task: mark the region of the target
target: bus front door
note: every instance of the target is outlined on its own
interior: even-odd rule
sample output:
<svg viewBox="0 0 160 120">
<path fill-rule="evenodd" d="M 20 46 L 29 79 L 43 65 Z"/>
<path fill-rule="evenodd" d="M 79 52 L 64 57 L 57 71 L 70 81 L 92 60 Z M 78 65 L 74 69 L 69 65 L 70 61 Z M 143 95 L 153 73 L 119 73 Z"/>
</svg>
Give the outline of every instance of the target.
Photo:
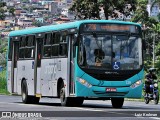
<svg viewBox="0 0 160 120">
<path fill-rule="evenodd" d="M 12 93 L 17 93 L 17 86 L 18 88 L 17 83 L 18 85 L 17 76 L 17 71 L 18 73 L 17 68 L 17 62 L 18 58 L 19 46 L 19 42 L 18 41 L 14 41 L 13 44 L 12 59 L 12 63 L 11 78 L 11 87 Z"/>
</svg>

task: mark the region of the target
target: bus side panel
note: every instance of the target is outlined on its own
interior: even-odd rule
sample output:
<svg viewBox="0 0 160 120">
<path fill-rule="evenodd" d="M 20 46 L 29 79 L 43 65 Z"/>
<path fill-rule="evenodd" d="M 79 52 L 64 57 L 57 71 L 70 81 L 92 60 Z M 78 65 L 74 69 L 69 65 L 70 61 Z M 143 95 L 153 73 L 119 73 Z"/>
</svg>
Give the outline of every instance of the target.
<svg viewBox="0 0 160 120">
<path fill-rule="evenodd" d="M 67 85 L 71 84 L 71 82 L 70 84 L 68 79 L 69 77 L 68 78 L 69 74 L 67 74 L 67 71 L 70 69 L 66 67 L 69 66 L 66 64 L 70 64 L 66 61 L 68 61 L 67 58 L 58 58 L 60 59 L 55 59 L 55 63 L 57 63 L 56 76 L 55 76 L 57 80 L 60 78 L 62 78 L 65 86 L 65 93 L 67 98 L 69 95 L 69 90 L 68 92 L 69 86 Z M 54 88 L 54 91 L 57 91 L 57 88 Z M 58 92 L 54 93 L 57 94 L 57 93 Z"/>
<path fill-rule="evenodd" d="M 53 61 L 53 59 L 42 59 L 41 62 L 41 70 L 40 74 L 41 78 L 41 92 L 42 96 L 51 96 L 52 95 L 52 91 L 50 87 L 49 89 L 49 81 L 51 81 L 53 77 L 52 71 L 53 73 L 53 68 L 54 68 L 52 64 L 54 64 Z M 38 74 L 37 76 L 39 76 Z"/>
<path fill-rule="evenodd" d="M 64 80 L 64 84 L 68 83 L 67 82 L 67 58 L 57 58 L 53 59 L 42 59 L 41 64 L 42 69 L 41 70 L 41 90 L 42 96 L 57 96 L 57 83 L 58 79 L 62 78 Z"/>
<path fill-rule="evenodd" d="M 41 67 L 39 68 L 37 68 L 37 85 L 35 86 L 37 86 L 36 90 L 36 94 L 41 94 Z"/>
<path fill-rule="evenodd" d="M 34 68 L 32 64 L 33 60 L 20 60 L 20 62 L 19 60 L 17 64 L 18 68 L 18 77 L 17 75 L 18 81 L 18 94 L 21 94 L 21 85 L 22 79 L 25 79 L 27 83 L 28 91 L 28 95 L 34 95 Z"/>
<path fill-rule="evenodd" d="M 19 92 L 17 91 L 18 87 L 17 84 L 18 86 L 18 81 L 17 76 L 18 72 L 17 74 L 18 71 L 17 68 L 14 68 L 14 93 L 15 93 Z"/>
<path fill-rule="evenodd" d="M 12 92 L 11 85 L 11 63 L 13 62 L 9 61 L 8 60 L 7 67 L 8 67 L 7 72 L 7 76 L 8 80 L 7 81 L 7 90 L 11 93 Z"/>
</svg>

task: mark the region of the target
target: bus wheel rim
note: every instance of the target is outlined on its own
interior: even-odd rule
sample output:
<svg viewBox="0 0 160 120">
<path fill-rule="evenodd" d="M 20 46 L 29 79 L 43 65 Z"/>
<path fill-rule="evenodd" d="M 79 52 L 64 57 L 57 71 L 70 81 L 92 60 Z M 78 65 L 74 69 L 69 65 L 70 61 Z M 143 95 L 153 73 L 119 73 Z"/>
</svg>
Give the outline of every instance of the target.
<svg viewBox="0 0 160 120">
<path fill-rule="evenodd" d="M 64 102 L 65 100 L 65 95 L 64 88 L 62 88 L 60 93 L 61 101 Z"/>
<path fill-rule="evenodd" d="M 25 100 L 26 96 L 26 95 L 23 91 L 22 95 L 22 99 Z"/>
</svg>

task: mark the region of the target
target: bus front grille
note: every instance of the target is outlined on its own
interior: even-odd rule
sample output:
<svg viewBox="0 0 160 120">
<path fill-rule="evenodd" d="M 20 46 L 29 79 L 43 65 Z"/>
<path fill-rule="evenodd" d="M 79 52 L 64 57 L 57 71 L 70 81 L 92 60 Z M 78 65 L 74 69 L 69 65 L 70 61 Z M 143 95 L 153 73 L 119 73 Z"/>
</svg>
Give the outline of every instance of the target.
<svg viewBox="0 0 160 120">
<path fill-rule="evenodd" d="M 132 77 L 141 71 L 137 70 L 128 71 L 126 70 L 120 71 L 114 72 L 116 71 L 111 71 L 107 72 L 103 70 L 97 70 L 95 73 L 95 70 L 91 70 L 85 69 L 84 71 L 89 75 L 98 80 L 114 81 L 123 81 L 128 79 Z"/>
<path fill-rule="evenodd" d="M 103 92 L 97 91 L 93 91 L 96 95 L 103 96 L 124 96 L 129 93 L 127 92 Z"/>
</svg>

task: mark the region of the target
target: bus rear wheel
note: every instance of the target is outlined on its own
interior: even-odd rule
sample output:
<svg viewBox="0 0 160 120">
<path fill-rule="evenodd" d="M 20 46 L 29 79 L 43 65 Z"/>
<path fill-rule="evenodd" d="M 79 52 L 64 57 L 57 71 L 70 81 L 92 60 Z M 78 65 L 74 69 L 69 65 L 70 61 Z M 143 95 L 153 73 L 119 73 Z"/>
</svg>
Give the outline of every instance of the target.
<svg viewBox="0 0 160 120">
<path fill-rule="evenodd" d="M 22 93 L 22 102 L 26 104 L 35 103 L 33 104 L 38 104 L 40 99 L 40 98 L 33 96 L 29 96 L 28 93 L 28 89 L 26 81 L 24 80 L 22 83 L 21 89 Z"/>
<path fill-rule="evenodd" d="M 124 98 L 111 98 L 112 106 L 114 108 L 122 108 L 124 102 Z"/>
</svg>

